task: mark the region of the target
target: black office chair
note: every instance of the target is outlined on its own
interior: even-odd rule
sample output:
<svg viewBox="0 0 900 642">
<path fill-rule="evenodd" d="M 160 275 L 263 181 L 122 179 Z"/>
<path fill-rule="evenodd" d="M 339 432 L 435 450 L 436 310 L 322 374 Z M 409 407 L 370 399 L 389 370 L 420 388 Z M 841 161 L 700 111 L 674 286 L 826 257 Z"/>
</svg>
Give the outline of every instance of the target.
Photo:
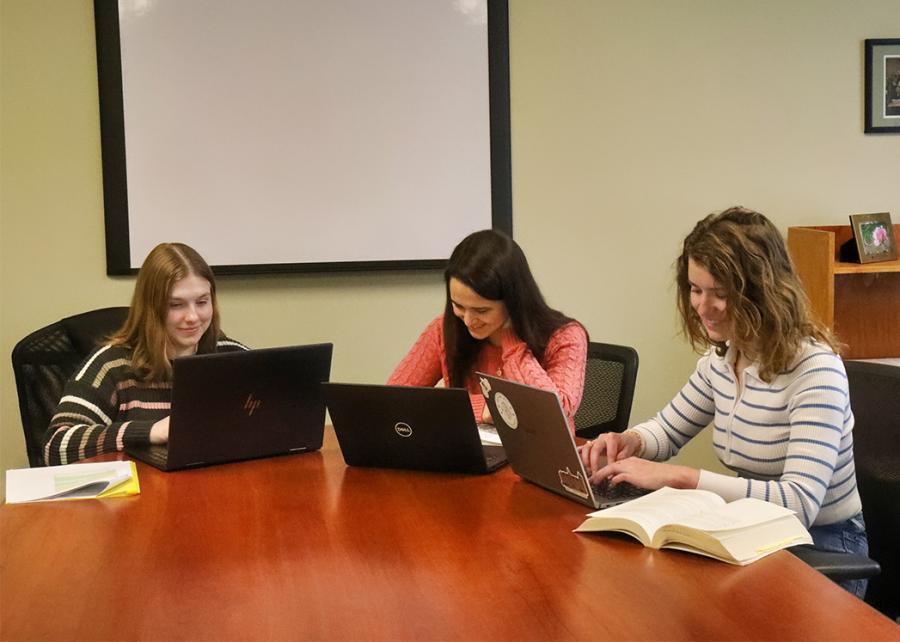
<svg viewBox="0 0 900 642">
<path fill-rule="evenodd" d="M 17 343 L 12 352 L 12 360 L 27 451 L 30 466 L 43 466 L 41 441 L 60 398 L 65 384 L 76 368 L 95 347 L 108 335 L 119 328 L 124 322 L 128 312 L 128 307 L 110 307 L 71 316 L 31 333 Z"/>
<path fill-rule="evenodd" d="M 900 601 L 897 596 L 900 583 L 900 456 L 900 366 L 860 361 L 846 361 L 845 365 L 849 381 L 850 399 L 855 419 L 854 434 L 854 451 L 857 480 L 863 504 L 871 557 L 881 565 L 881 573 L 869 582 L 866 597 L 868 603 L 892 619 L 900 617 Z"/>
<path fill-rule="evenodd" d="M 603 343 L 589 342 L 583 395 L 581 404 L 574 417 L 577 437 L 592 438 L 604 432 L 621 432 L 627 428 L 631 410 L 639 362 L 637 351 L 630 347 Z"/>
<path fill-rule="evenodd" d="M 896 543 L 900 533 L 900 447 L 897 442 L 900 431 L 900 367 L 885 364 L 859 361 L 845 361 L 854 420 L 854 458 L 859 492 L 862 499 L 869 543 L 869 558 L 820 551 L 811 547 L 798 547 L 791 549 L 799 557 L 834 580 L 869 579 L 865 601 L 894 620 L 900 615 L 896 594 L 900 581 L 900 557 Z"/>
</svg>

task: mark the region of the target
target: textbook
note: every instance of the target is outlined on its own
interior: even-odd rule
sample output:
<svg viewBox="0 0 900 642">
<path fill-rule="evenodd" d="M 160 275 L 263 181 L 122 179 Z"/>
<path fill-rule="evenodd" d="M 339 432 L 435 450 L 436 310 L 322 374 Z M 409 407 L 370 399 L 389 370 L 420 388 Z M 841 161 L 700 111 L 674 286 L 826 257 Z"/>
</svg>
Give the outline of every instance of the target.
<svg viewBox="0 0 900 642">
<path fill-rule="evenodd" d="M 117 497 L 140 494 L 140 490 L 135 463 L 130 461 L 112 461 L 114 462 L 84 463 L 11 470 L 6 471 L 6 500 L 8 504 L 28 502 Z"/>
<path fill-rule="evenodd" d="M 574 532 L 593 532 L 612 531 L 625 533 L 637 539 L 645 546 L 655 548 L 670 548 L 706 556 L 737 565 L 746 565 L 774 552 L 795 545 L 813 543 L 810 534 L 791 510 L 766 501 L 750 498 L 744 498 L 729 503 L 714 493 L 702 490 L 663 488 L 620 505 L 592 513 Z"/>
</svg>

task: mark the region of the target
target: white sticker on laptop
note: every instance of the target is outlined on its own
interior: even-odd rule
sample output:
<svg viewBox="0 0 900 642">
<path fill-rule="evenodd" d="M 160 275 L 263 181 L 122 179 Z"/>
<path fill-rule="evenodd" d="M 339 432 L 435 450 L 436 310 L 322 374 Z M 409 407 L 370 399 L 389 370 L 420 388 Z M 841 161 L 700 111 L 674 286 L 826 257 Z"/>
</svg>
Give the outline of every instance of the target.
<svg viewBox="0 0 900 642">
<path fill-rule="evenodd" d="M 494 394 L 494 402 L 501 417 L 505 424 L 512 429 L 516 429 L 518 426 L 517 416 L 511 403 L 505 395 L 499 391 Z"/>
<path fill-rule="evenodd" d="M 568 465 L 565 470 L 558 470 L 559 480 L 562 488 L 566 491 L 584 499 L 589 498 L 588 485 L 586 480 L 583 476 L 581 471 L 572 472 Z"/>
</svg>

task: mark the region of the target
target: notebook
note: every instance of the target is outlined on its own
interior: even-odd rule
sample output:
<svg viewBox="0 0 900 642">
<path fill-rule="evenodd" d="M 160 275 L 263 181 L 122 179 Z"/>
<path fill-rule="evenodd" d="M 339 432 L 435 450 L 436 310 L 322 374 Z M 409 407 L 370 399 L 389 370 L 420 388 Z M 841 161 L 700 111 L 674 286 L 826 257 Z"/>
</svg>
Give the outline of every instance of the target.
<svg viewBox="0 0 900 642">
<path fill-rule="evenodd" d="M 490 412 L 513 470 L 524 479 L 577 502 L 596 509 L 613 506 L 650 492 L 627 484 L 594 486 L 590 483 L 558 397 L 554 392 L 541 389 L 478 372 L 477 375 Z"/>
<path fill-rule="evenodd" d="M 446 472 L 489 473 L 506 463 L 506 458 L 498 439 L 491 445 L 489 435 L 482 436 L 475 422 L 468 392 L 460 388 L 432 388 L 360 384 L 324 383 L 323 389 L 329 413 L 345 462 L 351 466 L 376 467 Z"/>
<path fill-rule="evenodd" d="M 168 445 L 126 445 L 126 452 L 133 457 L 165 471 L 292 453 L 311 451 L 321 448 L 324 430 L 325 408 L 320 383 L 330 377 L 332 343 L 198 355 L 174 359 L 169 438 Z"/>
</svg>

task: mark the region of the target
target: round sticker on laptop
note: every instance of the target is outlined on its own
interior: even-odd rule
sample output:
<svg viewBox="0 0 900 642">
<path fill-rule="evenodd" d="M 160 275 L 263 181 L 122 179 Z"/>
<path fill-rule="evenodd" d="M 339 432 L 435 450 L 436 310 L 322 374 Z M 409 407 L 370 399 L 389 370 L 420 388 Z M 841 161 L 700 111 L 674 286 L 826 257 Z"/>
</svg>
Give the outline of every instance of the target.
<svg viewBox="0 0 900 642">
<path fill-rule="evenodd" d="M 506 425 L 512 429 L 516 429 L 518 426 L 518 420 L 514 408 L 506 396 L 500 392 L 496 392 L 494 396 L 494 401 L 501 418 Z"/>
</svg>

